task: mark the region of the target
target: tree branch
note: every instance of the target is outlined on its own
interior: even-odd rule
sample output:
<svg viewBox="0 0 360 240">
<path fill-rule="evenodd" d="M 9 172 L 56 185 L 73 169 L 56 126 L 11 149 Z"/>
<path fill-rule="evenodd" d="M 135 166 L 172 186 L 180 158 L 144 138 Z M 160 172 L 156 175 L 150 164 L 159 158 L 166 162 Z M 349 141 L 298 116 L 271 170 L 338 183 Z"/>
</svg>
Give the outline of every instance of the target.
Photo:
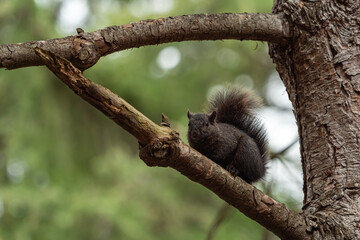
<svg viewBox="0 0 360 240">
<path fill-rule="evenodd" d="M 78 35 L 70 36 L 64 38 L 3 45 L 0 46 L 0 68 L 12 69 L 24 67 L 42 65 L 42 60 L 34 53 L 33 49 L 37 47 L 45 49 L 55 53 L 69 60 L 79 69 L 84 70 L 92 66 L 98 61 L 100 57 L 119 51 L 136 47 L 172 42 L 188 41 L 193 40 L 219 40 L 223 39 L 254 40 L 267 41 L 277 43 L 285 43 L 290 36 L 289 29 L 285 19 L 281 15 L 256 13 L 252 14 L 246 14 L 224 13 L 222 14 L 204 14 L 188 15 L 150 20 L 145 20 L 120 26 L 112 26 L 92 32 L 88 33 L 80 31 Z"/>
<path fill-rule="evenodd" d="M 310 239 L 306 232 L 306 226 L 305 221 L 302 215 L 294 211 L 288 209 L 285 205 L 278 202 L 268 196 L 253 186 L 248 184 L 240 178 L 231 176 L 227 171 L 212 161 L 190 147 L 183 143 L 176 132 L 170 129 L 164 116 L 162 127 L 155 124 L 125 101 L 109 90 L 87 79 L 82 75 L 80 70 L 76 69 L 69 61 L 50 52 L 38 48 L 34 50 L 43 60 L 49 69 L 74 91 L 78 95 L 101 111 L 110 118 L 137 138 L 143 147 L 140 148 L 140 156 L 148 166 L 155 166 L 172 167 L 190 179 L 201 184 L 211 190 L 221 198 L 254 220 L 258 222 L 283 239 Z"/>
</svg>

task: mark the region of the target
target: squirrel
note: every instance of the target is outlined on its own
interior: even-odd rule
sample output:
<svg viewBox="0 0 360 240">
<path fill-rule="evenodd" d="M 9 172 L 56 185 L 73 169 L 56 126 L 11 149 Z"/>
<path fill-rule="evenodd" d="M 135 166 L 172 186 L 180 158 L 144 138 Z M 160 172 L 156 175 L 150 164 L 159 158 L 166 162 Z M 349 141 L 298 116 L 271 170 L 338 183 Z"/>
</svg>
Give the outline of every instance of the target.
<svg viewBox="0 0 360 240">
<path fill-rule="evenodd" d="M 251 94 L 239 88 L 229 88 L 216 94 L 214 98 L 209 102 L 209 113 L 199 113 L 193 114 L 188 109 L 187 114 L 189 120 L 187 136 L 190 146 L 215 162 L 227 170 L 231 175 L 240 177 L 248 183 L 252 183 L 260 179 L 265 175 L 266 169 L 265 165 L 268 157 L 266 132 L 263 126 L 255 115 L 254 110 L 260 106 L 259 101 Z"/>
</svg>

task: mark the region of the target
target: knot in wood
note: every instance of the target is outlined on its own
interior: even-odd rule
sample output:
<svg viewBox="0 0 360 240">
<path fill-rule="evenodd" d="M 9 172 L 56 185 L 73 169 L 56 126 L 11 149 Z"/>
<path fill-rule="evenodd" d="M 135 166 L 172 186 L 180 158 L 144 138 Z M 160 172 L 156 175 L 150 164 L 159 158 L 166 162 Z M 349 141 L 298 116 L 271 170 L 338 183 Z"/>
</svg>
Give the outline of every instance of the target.
<svg viewBox="0 0 360 240">
<path fill-rule="evenodd" d="M 318 218 L 314 216 L 310 216 L 306 219 L 307 225 L 306 230 L 307 232 L 311 232 L 317 229 L 318 229 L 318 223 L 317 225 L 318 219 Z"/>
<path fill-rule="evenodd" d="M 96 63 L 99 59 L 101 55 L 100 51 L 96 45 L 95 43 L 97 39 L 96 36 L 92 36 L 91 34 L 85 33 L 81 33 L 73 38 L 73 54 L 75 58 L 70 60 L 71 61 L 73 65 L 81 70 L 84 70 L 90 67 Z"/>
<path fill-rule="evenodd" d="M 140 148 L 140 152 L 139 155 L 142 160 L 149 166 L 153 166 L 168 167 L 170 162 L 172 151 L 171 145 L 165 140 L 157 140 L 145 146 Z"/>
<path fill-rule="evenodd" d="M 169 144 L 166 144 L 168 143 L 158 141 L 154 145 L 153 143 L 152 156 L 159 159 L 163 159 L 169 156 L 170 148 Z"/>
<path fill-rule="evenodd" d="M 90 54 L 88 50 L 84 49 L 82 49 L 79 54 L 79 59 L 82 61 L 84 61 L 88 59 Z"/>
</svg>

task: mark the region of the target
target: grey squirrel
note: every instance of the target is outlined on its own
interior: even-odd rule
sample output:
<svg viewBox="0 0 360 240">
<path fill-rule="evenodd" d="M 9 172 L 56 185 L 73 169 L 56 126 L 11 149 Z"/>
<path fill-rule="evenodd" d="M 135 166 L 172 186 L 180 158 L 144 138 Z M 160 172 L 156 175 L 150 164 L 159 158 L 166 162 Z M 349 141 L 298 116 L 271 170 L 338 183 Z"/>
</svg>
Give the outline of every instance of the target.
<svg viewBox="0 0 360 240">
<path fill-rule="evenodd" d="M 194 114 L 189 111 L 187 113 L 189 120 L 187 137 L 190 145 L 192 147 L 224 168 L 234 176 L 238 176 L 249 183 L 255 182 L 264 176 L 266 170 L 265 165 L 268 158 L 266 133 L 264 128 L 254 114 L 253 110 L 259 107 L 259 101 L 249 93 L 238 88 L 231 88 L 220 92 L 209 102 L 209 113 L 200 113 Z"/>
</svg>

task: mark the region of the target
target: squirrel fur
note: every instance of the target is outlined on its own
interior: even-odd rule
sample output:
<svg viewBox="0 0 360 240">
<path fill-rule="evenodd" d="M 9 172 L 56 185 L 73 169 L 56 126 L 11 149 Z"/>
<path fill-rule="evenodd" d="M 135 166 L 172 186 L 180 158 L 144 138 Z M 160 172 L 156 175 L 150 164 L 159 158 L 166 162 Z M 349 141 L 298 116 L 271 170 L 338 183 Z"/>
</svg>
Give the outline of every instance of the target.
<svg viewBox="0 0 360 240">
<path fill-rule="evenodd" d="M 259 101 L 250 93 L 237 88 L 231 88 L 220 92 L 209 102 L 209 113 L 201 113 L 193 114 L 189 110 L 187 114 L 189 119 L 187 138 L 188 136 L 189 145 L 224 168 L 234 176 L 238 176 L 249 183 L 255 182 L 265 175 L 266 167 L 265 167 L 268 155 L 266 134 L 263 126 L 255 116 L 254 110 L 260 106 Z"/>
</svg>

